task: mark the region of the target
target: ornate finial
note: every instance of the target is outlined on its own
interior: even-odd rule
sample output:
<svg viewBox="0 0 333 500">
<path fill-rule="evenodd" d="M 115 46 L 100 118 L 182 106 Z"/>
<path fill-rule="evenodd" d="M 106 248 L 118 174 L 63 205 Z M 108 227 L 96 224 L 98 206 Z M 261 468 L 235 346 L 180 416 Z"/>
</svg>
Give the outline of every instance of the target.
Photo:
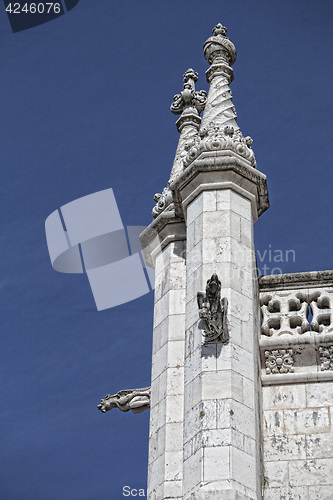
<svg viewBox="0 0 333 500">
<path fill-rule="evenodd" d="M 193 82 L 197 82 L 198 78 L 198 73 L 196 72 L 191 68 L 190 68 L 184 73 L 183 77 L 184 81 L 185 84 L 188 83 L 189 80 L 193 80 Z M 185 89 L 185 85 L 184 86 Z"/>
<path fill-rule="evenodd" d="M 221 36 L 226 36 L 227 30 L 226 26 L 225 28 L 221 23 L 219 23 L 213 28 L 212 32 L 214 36 L 223 35 Z"/>
<path fill-rule="evenodd" d="M 212 29 L 213 36 L 206 41 L 204 45 L 204 55 L 207 61 L 212 66 L 206 73 L 209 84 L 215 74 L 224 74 L 231 83 L 233 76 L 231 67 L 234 63 L 237 56 L 235 46 L 226 35 L 228 29 L 220 23 Z"/>
<path fill-rule="evenodd" d="M 175 114 L 181 114 L 185 111 L 193 113 L 199 118 L 199 114 L 204 108 L 206 101 L 206 91 L 195 92 L 195 83 L 198 79 L 198 73 L 190 68 L 185 73 L 183 78 L 184 80 L 184 89 L 181 93 L 174 96 L 174 101 L 171 105 L 170 110 Z"/>
</svg>

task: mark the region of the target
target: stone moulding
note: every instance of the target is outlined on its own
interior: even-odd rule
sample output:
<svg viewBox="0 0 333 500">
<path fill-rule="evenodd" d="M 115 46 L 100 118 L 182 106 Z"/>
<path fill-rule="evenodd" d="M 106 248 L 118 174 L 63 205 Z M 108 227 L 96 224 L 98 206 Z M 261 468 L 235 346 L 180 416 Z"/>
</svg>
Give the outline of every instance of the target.
<svg viewBox="0 0 333 500">
<path fill-rule="evenodd" d="M 209 130 L 201 129 L 199 135 L 196 136 L 189 145 L 189 149 L 187 154 L 183 161 L 185 169 L 203 152 L 219 151 L 224 150 L 229 150 L 237 154 L 247 160 L 253 168 L 256 168 L 256 162 L 254 153 L 251 147 L 253 141 L 250 136 L 244 137 L 239 129 L 235 131 L 233 127 L 225 126 L 222 130 L 217 126 L 212 126 Z M 233 111 L 235 118 L 237 113 Z"/>
<path fill-rule="evenodd" d="M 186 228 L 184 220 L 176 216 L 174 210 L 168 210 L 163 212 L 155 219 L 145 229 L 140 235 L 140 240 L 143 253 L 146 264 L 150 267 L 155 268 L 155 263 L 156 257 L 171 241 L 182 241 L 186 239 Z"/>
<path fill-rule="evenodd" d="M 254 220 L 257 220 L 258 217 L 269 208 L 269 202 L 266 176 L 256 169 L 251 166 L 249 162 L 232 151 L 213 151 L 209 153 L 201 153 L 178 178 L 168 183 L 172 191 L 175 209 L 175 213 L 180 217 L 184 218 L 184 200 L 198 185 L 203 183 L 204 179 L 196 179 L 201 173 L 207 175 L 215 173 L 214 178 L 210 175 L 211 189 L 214 189 L 214 185 L 219 182 L 231 180 L 234 175 L 242 177 L 242 183 L 246 183 L 249 191 L 255 195 L 256 201 L 255 215 Z"/>
</svg>

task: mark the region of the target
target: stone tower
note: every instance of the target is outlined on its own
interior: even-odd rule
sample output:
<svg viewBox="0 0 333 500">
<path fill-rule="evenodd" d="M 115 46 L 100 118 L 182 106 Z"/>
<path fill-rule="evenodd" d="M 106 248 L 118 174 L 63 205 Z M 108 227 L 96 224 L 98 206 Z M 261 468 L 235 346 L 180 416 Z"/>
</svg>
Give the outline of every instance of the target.
<svg viewBox="0 0 333 500">
<path fill-rule="evenodd" d="M 253 224 L 269 206 L 266 178 L 257 168 L 250 137 L 244 137 L 237 123 L 229 85 L 233 79 L 232 66 L 236 59 L 235 46 L 226 35 L 227 29 L 219 23 L 213 30 L 213 35 L 204 43 L 204 55 L 209 65 L 206 74 L 210 93 L 194 90 L 198 75 L 191 69 L 184 74 L 184 90 L 174 98 L 171 110 L 180 115 L 177 124 L 180 138 L 168 185 L 161 194 L 155 195 L 154 220 L 140 236 L 147 264 L 155 268 L 155 290 L 148 487 L 148 499 L 241 500 L 262 498 L 263 484 L 263 470 L 261 447 L 260 409 L 261 393 L 259 347 L 260 319 L 258 279 L 256 269 L 253 233 Z"/>
</svg>

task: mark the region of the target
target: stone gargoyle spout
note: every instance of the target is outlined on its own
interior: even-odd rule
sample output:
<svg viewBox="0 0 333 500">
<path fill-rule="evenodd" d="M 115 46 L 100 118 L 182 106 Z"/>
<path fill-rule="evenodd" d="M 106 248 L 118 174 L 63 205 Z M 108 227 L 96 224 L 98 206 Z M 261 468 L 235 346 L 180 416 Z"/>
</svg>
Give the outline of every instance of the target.
<svg viewBox="0 0 333 500">
<path fill-rule="evenodd" d="M 145 388 L 134 389 L 126 390 L 122 390 L 113 395 L 108 394 L 105 398 L 101 400 L 101 403 L 97 406 L 100 411 L 104 413 L 114 408 L 118 408 L 124 412 L 132 411 L 132 413 L 139 413 L 144 411 L 150 408 L 150 398 L 151 390 L 150 386 Z"/>
</svg>

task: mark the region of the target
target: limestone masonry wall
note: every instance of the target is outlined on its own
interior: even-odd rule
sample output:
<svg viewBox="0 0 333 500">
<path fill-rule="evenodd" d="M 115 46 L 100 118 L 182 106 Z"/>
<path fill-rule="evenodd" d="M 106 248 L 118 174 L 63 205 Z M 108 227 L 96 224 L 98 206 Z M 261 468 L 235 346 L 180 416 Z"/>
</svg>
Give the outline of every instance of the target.
<svg viewBox="0 0 333 500">
<path fill-rule="evenodd" d="M 264 500 L 333 500 L 333 445 L 332 422 L 333 400 L 333 349 L 331 309 L 332 285 L 328 282 L 332 273 L 322 272 L 261 278 L 262 329 L 261 350 L 263 397 L 264 472 Z"/>
</svg>

